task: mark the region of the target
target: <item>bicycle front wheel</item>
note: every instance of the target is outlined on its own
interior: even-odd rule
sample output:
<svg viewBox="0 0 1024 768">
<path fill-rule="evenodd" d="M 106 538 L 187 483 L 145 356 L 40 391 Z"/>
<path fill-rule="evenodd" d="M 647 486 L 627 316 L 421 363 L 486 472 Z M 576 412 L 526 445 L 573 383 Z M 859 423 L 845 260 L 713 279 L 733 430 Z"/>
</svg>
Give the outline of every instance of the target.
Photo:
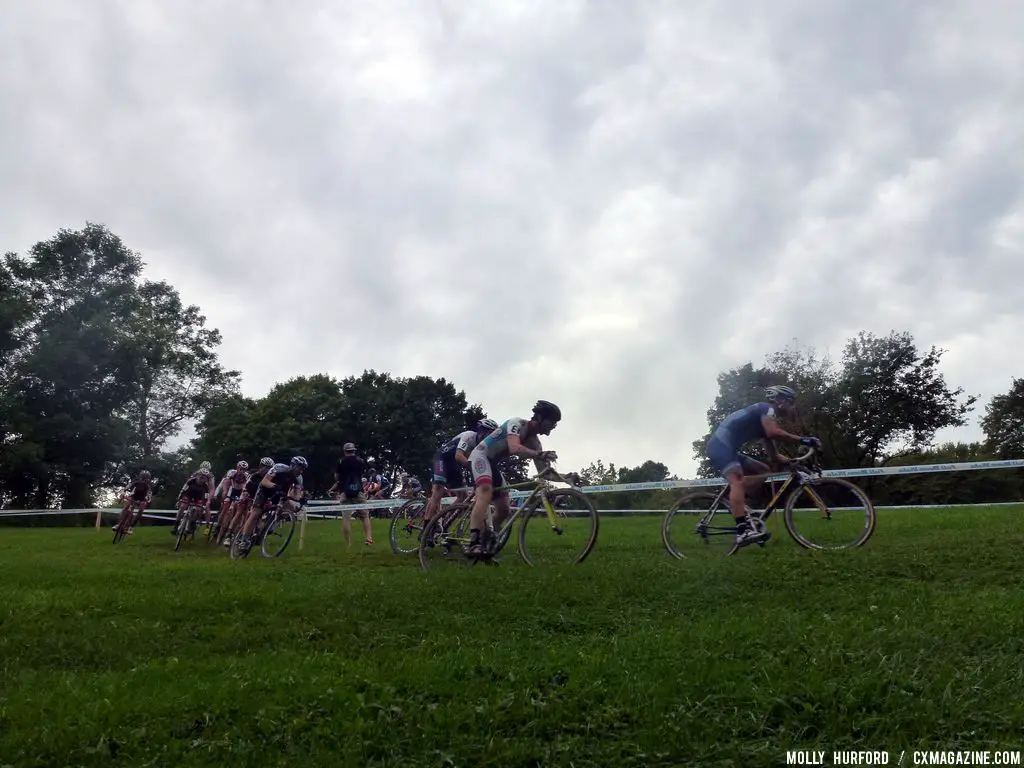
<svg viewBox="0 0 1024 768">
<path fill-rule="evenodd" d="M 533 500 L 522 512 L 523 519 L 519 529 L 519 554 L 529 565 L 534 566 L 538 559 L 544 562 L 575 564 L 584 561 L 595 546 L 599 528 L 599 515 L 591 500 L 586 495 L 574 489 L 560 489 L 547 492 Z M 553 509 L 554 514 L 552 519 L 544 502 L 545 497 Z M 527 546 L 527 530 L 531 531 L 530 542 Z M 531 519 L 536 521 L 530 526 Z"/>
<path fill-rule="evenodd" d="M 290 510 L 282 510 L 272 516 L 260 539 L 261 556 L 268 558 L 275 558 L 281 555 L 288 546 L 293 536 L 296 522 L 296 514 Z"/>
<path fill-rule="evenodd" d="M 825 550 L 847 549 L 863 545 L 874 532 L 876 516 L 873 504 L 861 488 L 845 479 L 829 477 L 814 477 L 794 489 L 787 499 L 784 514 L 784 520 L 788 532 L 797 543 L 808 549 Z"/>
<path fill-rule="evenodd" d="M 194 507 L 188 507 L 179 524 L 178 532 L 175 547 L 175 551 L 180 551 L 186 537 L 190 535 L 191 531 L 192 517 L 194 511 Z"/>
<path fill-rule="evenodd" d="M 411 499 L 396 510 L 391 517 L 389 533 L 389 542 L 394 553 L 399 555 L 415 553 L 418 549 L 418 541 L 425 529 L 423 518 L 427 500 L 422 499 Z"/>
<path fill-rule="evenodd" d="M 665 514 L 662 524 L 662 537 L 664 545 L 670 554 L 681 560 L 698 557 L 719 557 L 730 554 L 735 550 L 736 525 L 723 492 L 699 491 L 686 492 Z"/>
</svg>

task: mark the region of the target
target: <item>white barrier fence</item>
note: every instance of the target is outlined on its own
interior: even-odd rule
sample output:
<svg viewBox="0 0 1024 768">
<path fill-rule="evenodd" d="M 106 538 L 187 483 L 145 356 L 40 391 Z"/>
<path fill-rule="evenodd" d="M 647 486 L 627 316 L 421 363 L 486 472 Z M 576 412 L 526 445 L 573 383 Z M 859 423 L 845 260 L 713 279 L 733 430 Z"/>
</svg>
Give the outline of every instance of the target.
<svg viewBox="0 0 1024 768">
<path fill-rule="evenodd" d="M 1024 459 L 936 464 L 826 470 L 821 473 L 826 477 L 852 477 L 897 476 L 932 473 L 940 473 L 1024 468 Z M 722 486 L 727 483 L 722 478 L 698 478 L 694 479 L 672 480 L 619 484 L 583 486 L 577 489 L 585 493 L 610 493 Z M 365 509 L 398 508 L 409 499 L 393 498 L 349 504 L 341 504 L 330 501 L 310 501 L 308 505 L 320 513 Z M 121 509 L 113 508 L 64 510 L 0 510 L 0 517 L 96 513 L 96 524 L 98 529 L 102 514 L 119 514 Z M 148 510 L 144 516 L 157 519 L 167 519 L 168 514 L 173 519 L 177 511 L 173 510 Z M 908 505 L 914 508 L 946 508 L 963 505 Z M 521 498 L 529 496 L 531 491 L 510 491 L 510 497 Z M 789 475 L 784 472 L 766 478 L 766 482 L 771 480 L 782 481 Z M 640 510 L 602 510 L 609 512 L 640 512 Z M 328 515 L 309 512 L 308 517 L 325 517 Z M 877 507 L 881 509 L 894 509 L 902 507 Z M 451 503 L 454 499 L 446 498 L 443 503 Z M 649 510 L 653 512 L 664 510 Z"/>
</svg>

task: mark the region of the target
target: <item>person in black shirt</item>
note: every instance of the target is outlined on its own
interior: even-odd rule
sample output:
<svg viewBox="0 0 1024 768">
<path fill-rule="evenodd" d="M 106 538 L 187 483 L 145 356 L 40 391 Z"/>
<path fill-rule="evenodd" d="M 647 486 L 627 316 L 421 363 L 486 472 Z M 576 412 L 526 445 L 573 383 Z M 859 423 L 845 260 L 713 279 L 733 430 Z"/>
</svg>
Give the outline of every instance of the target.
<svg viewBox="0 0 1024 768">
<path fill-rule="evenodd" d="M 344 505 L 357 504 L 365 500 L 362 491 L 362 476 L 365 466 L 363 461 L 355 455 L 356 449 L 354 443 L 346 443 L 343 448 L 344 455 L 338 462 L 335 474 L 336 482 L 329 491 Z M 342 531 L 346 544 L 351 548 L 351 517 L 353 512 L 350 508 L 343 510 Z M 366 546 L 373 544 L 371 523 L 367 509 L 360 509 L 358 513 L 363 522 Z"/>
</svg>

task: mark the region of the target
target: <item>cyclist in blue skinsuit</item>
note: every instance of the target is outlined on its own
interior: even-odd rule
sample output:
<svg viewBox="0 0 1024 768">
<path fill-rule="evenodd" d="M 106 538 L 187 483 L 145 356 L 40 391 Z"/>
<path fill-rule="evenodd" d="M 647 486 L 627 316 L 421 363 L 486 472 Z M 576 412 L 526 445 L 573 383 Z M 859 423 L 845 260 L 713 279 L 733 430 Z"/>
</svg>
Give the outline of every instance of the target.
<svg viewBox="0 0 1024 768">
<path fill-rule="evenodd" d="M 766 391 L 767 402 L 756 403 L 732 413 L 716 428 L 706 445 L 706 455 L 712 464 L 728 482 L 730 487 L 730 508 L 737 525 L 736 544 L 741 547 L 767 539 L 770 534 L 764 530 L 757 530 L 750 526 L 745 509 L 746 490 L 755 488 L 763 482 L 763 478 L 745 479 L 745 475 L 763 475 L 772 473 L 771 467 L 741 452 L 741 448 L 748 442 L 759 439 L 764 441 L 770 460 L 777 465 L 785 465 L 789 461 L 778 453 L 774 441 L 780 439 L 808 446 L 820 447 L 821 443 L 816 437 L 794 435 L 782 429 L 775 419 L 776 412 L 787 416 L 795 406 L 796 394 L 789 386 L 770 386 Z"/>
</svg>

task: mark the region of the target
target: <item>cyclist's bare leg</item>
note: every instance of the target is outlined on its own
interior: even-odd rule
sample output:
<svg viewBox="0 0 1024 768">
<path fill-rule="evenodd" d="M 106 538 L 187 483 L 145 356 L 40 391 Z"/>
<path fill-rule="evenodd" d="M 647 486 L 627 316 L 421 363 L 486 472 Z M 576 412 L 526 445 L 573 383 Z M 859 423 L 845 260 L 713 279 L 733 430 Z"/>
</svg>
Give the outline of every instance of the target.
<svg viewBox="0 0 1024 768">
<path fill-rule="evenodd" d="M 733 518 L 739 521 L 746 517 L 746 485 L 744 476 L 742 470 L 738 469 L 729 473 L 727 477 L 730 491 L 729 494 L 730 508 Z"/>
<path fill-rule="evenodd" d="M 489 481 L 477 486 L 475 498 L 470 517 L 471 552 L 475 554 L 481 545 L 480 538 L 486 527 L 486 514 L 493 495 L 493 486 Z"/>
<path fill-rule="evenodd" d="M 500 531 L 505 521 L 511 513 L 510 501 L 507 492 L 495 497 L 493 502 L 495 509 L 493 521 L 494 528 L 496 532 Z"/>
<path fill-rule="evenodd" d="M 439 483 L 433 483 L 430 497 L 425 508 L 424 515 L 424 524 L 432 520 L 437 511 L 446 492 L 446 486 Z"/>
<path fill-rule="evenodd" d="M 182 521 L 183 516 L 189 502 L 183 497 L 179 502 L 174 526 L 172 528 L 172 534 L 176 534 L 179 527 Z"/>
<path fill-rule="evenodd" d="M 255 525 L 263 510 L 263 505 L 259 504 L 253 503 L 248 515 L 247 515 L 243 526 L 242 533 L 243 537 L 249 537 L 252 535 Z"/>
<path fill-rule="evenodd" d="M 252 510 L 252 500 L 249 498 L 245 498 L 236 503 L 235 510 L 224 538 L 225 542 L 231 542 L 236 535 L 241 535 L 244 524 Z"/>
<path fill-rule="evenodd" d="M 129 516 L 132 505 L 131 499 L 129 500 L 122 510 L 117 523 L 114 527 L 115 529 L 127 520 Z M 131 526 L 131 523 L 128 524 Z"/>
</svg>

